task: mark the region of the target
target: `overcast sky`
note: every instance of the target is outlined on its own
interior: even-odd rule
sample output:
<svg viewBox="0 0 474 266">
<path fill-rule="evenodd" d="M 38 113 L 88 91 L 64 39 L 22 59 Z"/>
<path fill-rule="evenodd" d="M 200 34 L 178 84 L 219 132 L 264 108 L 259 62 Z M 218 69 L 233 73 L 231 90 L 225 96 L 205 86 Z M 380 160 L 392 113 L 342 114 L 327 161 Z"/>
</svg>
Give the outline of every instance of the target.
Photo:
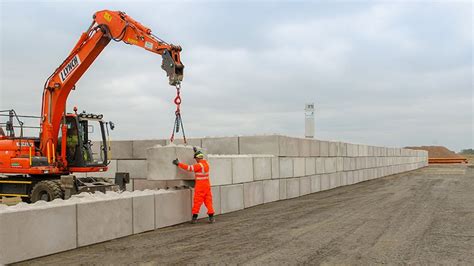
<svg viewBox="0 0 474 266">
<path fill-rule="evenodd" d="M 166 41 L 184 47 L 181 57 L 185 67 L 185 76 L 182 86 L 183 101 L 182 112 L 188 136 L 223 136 L 279 133 L 294 136 L 304 136 L 304 103 L 316 102 L 316 138 L 397 147 L 413 145 L 443 145 L 456 151 L 474 146 L 473 48 L 472 1 L 457 2 L 331 1 L 270 2 L 222 1 L 166 1 L 119 1 L 95 3 L 84 1 L 1 1 L 1 66 L 0 109 L 14 108 L 21 114 L 40 114 L 43 83 L 67 55 L 81 34 L 90 25 L 93 12 L 104 9 L 121 10 L 152 29 L 154 34 Z M 103 113 L 106 119 L 117 124 L 113 139 L 148 139 L 169 137 L 174 119 L 174 88 L 168 85 L 166 74 L 161 68 L 161 57 L 136 47 L 112 41 L 79 82 L 69 98 L 68 111 L 74 106 L 89 112 Z"/>
</svg>

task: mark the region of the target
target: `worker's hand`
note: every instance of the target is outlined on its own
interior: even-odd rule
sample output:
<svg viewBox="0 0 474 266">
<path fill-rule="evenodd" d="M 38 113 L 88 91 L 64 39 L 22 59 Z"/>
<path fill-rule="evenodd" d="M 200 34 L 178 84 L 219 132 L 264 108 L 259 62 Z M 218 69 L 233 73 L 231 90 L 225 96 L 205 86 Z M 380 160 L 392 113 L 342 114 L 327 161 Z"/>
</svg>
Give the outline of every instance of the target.
<svg viewBox="0 0 474 266">
<path fill-rule="evenodd" d="M 193 151 L 196 152 L 198 151 L 197 147 L 193 147 Z"/>
<path fill-rule="evenodd" d="M 176 158 L 176 159 L 171 162 L 175 165 L 178 166 L 179 162 L 178 158 Z"/>
</svg>

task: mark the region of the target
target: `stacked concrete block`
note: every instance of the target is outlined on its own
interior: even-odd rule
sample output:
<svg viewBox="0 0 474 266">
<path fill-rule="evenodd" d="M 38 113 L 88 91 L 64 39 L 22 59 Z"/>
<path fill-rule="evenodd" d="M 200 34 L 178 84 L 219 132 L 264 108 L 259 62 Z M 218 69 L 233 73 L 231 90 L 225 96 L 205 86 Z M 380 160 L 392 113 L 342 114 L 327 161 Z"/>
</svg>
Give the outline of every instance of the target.
<svg viewBox="0 0 474 266">
<path fill-rule="evenodd" d="M 269 154 L 277 156 L 281 155 L 280 154 L 280 137 L 283 136 L 275 135 L 270 135 L 266 136 L 243 136 L 239 137 L 239 148 L 240 154 Z"/>
<path fill-rule="evenodd" d="M 253 157 L 253 164 L 254 176 L 254 180 L 262 180 L 271 179 L 272 177 L 272 158 L 275 156 L 269 155 L 268 156 L 262 155 L 256 155 L 254 156 Z"/>
<path fill-rule="evenodd" d="M 335 142 L 328 142 L 329 148 L 329 156 L 332 157 L 336 157 L 337 155 L 337 143 Z"/>
<path fill-rule="evenodd" d="M 344 169 L 344 158 L 342 157 L 336 157 L 336 171 L 338 172 L 342 172 Z"/>
<path fill-rule="evenodd" d="M 306 195 L 312 193 L 311 190 L 311 176 L 300 177 L 300 196 Z"/>
<path fill-rule="evenodd" d="M 311 179 L 311 193 L 315 193 L 321 191 L 321 175 L 314 175 L 310 177 Z"/>
<path fill-rule="evenodd" d="M 124 158 L 127 159 L 146 159 L 146 150 L 153 147 L 157 145 L 164 146 L 166 145 L 166 140 L 133 140 L 132 143 L 132 157 L 130 158 Z"/>
<path fill-rule="evenodd" d="M 221 203 L 220 190 L 220 186 L 213 186 L 215 187 L 211 187 L 212 199 L 213 206 L 214 210 L 214 215 L 218 215 L 221 214 Z M 208 211 L 205 205 L 206 204 L 203 204 L 200 209 L 198 216 L 199 219 L 203 218 L 208 217 Z M 192 189 L 192 194 L 191 199 L 192 203 L 190 204 L 193 204 L 194 194 L 194 189 Z"/>
<path fill-rule="evenodd" d="M 280 180 L 264 180 L 263 183 L 263 202 L 266 203 L 277 201 L 280 199 Z"/>
<path fill-rule="evenodd" d="M 232 183 L 236 184 L 239 183 L 252 182 L 254 179 L 253 159 L 251 156 L 245 155 L 240 155 L 238 156 L 233 156 L 232 159 Z"/>
<path fill-rule="evenodd" d="M 111 156 L 107 159 L 114 159 L 112 160 L 121 159 L 128 159 L 133 158 L 133 141 L 112 141 L 114 142 L 110 142 L 110 150 L 109 155 Z"/>
<path fill-rule="evenodd" d="M 155 192 L 155 228 L 161 228 L 178 224 L 186 222 L 191 219 L 191 189 L 182 189 L 180 190 L 159 190 Z"/>
<path fill-rule="evenodd" d="M 264 194 L 263 181 L 254 181 L 256 182 L 252 182 L 244 183 L 244 208 L 247 208 L 262 204 L 264 203 Z"/>
<path fill-rule="evenodd" d="M 326 173 L 325 168 L 325 162 L 326 158 L 324 157 L 319 157 L 315 159 L 315 173 L 317 174 L 321 174 Z"/>
<path fill-rule="evenodd" d="M 275 156 L 271 158 L 272 170 L 271 169 L 272 173 L 271 179 L 276 179 L 280 178 L 280 158 Z"/>
<path fill-rule="evenodd" d="M 53 202 L 48 203 L 41 201 L 30 205 L 22 203 L 11 207 L 0 207 L 0 265 L 8 264 L 64 251 L 76 248 L 77 244 L 76 240 L 77 236 L 76 225 L 77 220 L 76 213 L 76 205 L 70 201 L 56 200 Z"/>
<path fill-rule="evenodd" d="M 180 169 L 171 163 L 172 161 L 177 158 L 182 162 L 190 165 L 195 164 L 193 148 L 189 146 L 175 145 L 169 145 L 167 146 L 156 146 L 147 150 L 147 179 L 152 180 L 194 180 L 194 173 Z"/>
<path fill-rule="evenodd" d="M 86 176 L 93 177 L 97 177 L 109 179 L 113 179 L 115 178 L 115 174 L 117 171 L 117 160 L 111 160 L 108 166 L 108 170 L 104 172 L 90 172 L 86 174 Z M 74 175 L 78 176 L 77 174 Z"/>
<path fill-rule="evenodd" d="M 221 186 L 221 213 L 223 214 L 244 209 L 244 197 L 243 184 L 234 184 L 236 185 L 231 185 Z"/>
<path fill-rule="evenodd" d="M 320 141 L 320 156 L 323 157 L 328 157 L 329 155 L 329 142 L 325 141 Z"/>
<path fill-rule="evenodd" d="M 133 233 L 132 210 L 132 197 L 126 194 L 124 195 L 116 193 L 108 193 L 104 194 L 95 192 L 97 193 L 91 195 L 84 193 L 77 196 L 73 197 L 73 201 L 77 202 L 77 243 L 79 247 L 94 244 L 130 235 Z"/>
<path fill-rule="evenodd" d="M 287 199 L 287 180 L 289 179 L 280 179 L 279 182 L 279 196 L 280 200 L 284 200 Z"/>
<path fill-rule="evenodd" d="M 287 179 L 286 185 L 287 199 L 295 198 L 300 196 L 300 178 L 290 178 L 292 179 Z"/>
<path fill-rule="evenodd" d="M 293 158 L 293 176 L 296 177 L 300 177 L 305 176 L 306 167 L 305 166 L 305 158 L 303 157 L 295 157 L 297 158 Z"/>
<path fill-rule="evenodd" d="M 328 158 L 324 158 L 324 165 L 325 173 L 335 173 L 337 170 L 337 161 L 335 157 L 326 157 Z"/>
<path fill-rule="evenodd" d="M 169 186 L 167 186 L 167 181 L 154 180 L 140 179 L 134 179 L 130 181 L 134 184 L 133 185 L 134 190 L 146 190 L 165 189 Z"/>
<path fill-rule="evenodd" d="M 293 177 L 294 175 L 293 158 L 289 157 L 280 157 L 279 160 L 279 174 L 280 178 L 286 178 Z"/>
<path fill-rule="evenodd" d="M 311 156 L 311 151 L 312 143 L 311 145 L 312 140 L 310 139 L 298 139 L 299 145 L 299 157 L 307 157 Z"/>
<path fill-rule="evenodd" d="M 316 172 L 316 158 L 314 157 L 309 157 L 305 158 L 305 175 L 307 176 L 314 175 Z"/>
<path fill-rule="evenodd" d="M 299 156 L 300 152 L 299 151 L 300 144 L 299 143 L 301 139 L 283 136 L 280 136 L 279 141 L 279 156 L 288 156 L 295 157 Z"/>
<path fill-rule="evenodd" d="M 320 179 L 321 179 L 321 191 L 327 190 L 330 189 L 330 179 L 329 174 L 322 174 Z"/>
<path fill-rule="evenodd" d="M 118 160 L 117 163 L 117 172 L 127 172 L 130 174 L 130 178 L 134 179 L 135 178 L 147 178 L 147 161 L 145 160 Z"/>
<path fill-rule="evenodd" d="M 210 173 L 210 179 L 211 185 L 216 186 L 232 184 L 232 158 L 229 156 L 219 156 L 209 155 Z"/>
<path fill-rule="evenodd" d="M 202 139 L 202 147 L 207 150 L 208 153 L 211 154 L 232 155 L 239 154 L 239 138 L 237 137 L 207 137 Z"/>
<path fill-rule="evenodd" d="M 132 194 L 133 231 L 133 234 L 136 234 L 148 231 L 151 231 L 155 229 L 155 192 L 150 190 L 145 191 L 134 191 Z"/>
<path fill-rule="evenodd" d="M 318 140 L 311 140 L 311 145 L 310 156 L 312 157 L 316 157 L 320 156 L 320 141 Z"/>
<path fill-rule="evenodd" d="M 335 188 L 339 186 L 339 173 L 332 173 L 328 175 L 329 177 L 329 188 L 331 189 Z"/>
</svg>

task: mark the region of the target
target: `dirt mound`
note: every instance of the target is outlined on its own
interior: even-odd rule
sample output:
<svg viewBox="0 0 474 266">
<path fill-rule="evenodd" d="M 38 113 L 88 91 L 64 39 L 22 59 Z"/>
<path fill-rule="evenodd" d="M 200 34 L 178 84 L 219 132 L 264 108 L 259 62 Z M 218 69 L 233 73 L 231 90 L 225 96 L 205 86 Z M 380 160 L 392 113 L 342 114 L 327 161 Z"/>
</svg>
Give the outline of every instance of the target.
<svg viewBox="0 0 474 266">
<path fill-rule="evenodd" d="M 428 157 L 431 158 L 463 158 L 465 157 L 459 155 L 443 146 L 422 146 L 418 147 L 405 147 L 408 149 L 419 150 L 423 150 L 428 151 Z"/>
</svg>

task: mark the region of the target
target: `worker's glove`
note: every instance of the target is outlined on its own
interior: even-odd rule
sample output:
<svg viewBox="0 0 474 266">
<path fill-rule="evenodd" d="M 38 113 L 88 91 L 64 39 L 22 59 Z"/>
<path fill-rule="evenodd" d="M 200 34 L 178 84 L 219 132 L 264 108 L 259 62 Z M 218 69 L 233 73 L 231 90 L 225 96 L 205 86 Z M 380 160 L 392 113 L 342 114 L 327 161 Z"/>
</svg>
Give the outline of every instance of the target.
<svg viewBox="0 0 474 266">
<path fill-rule="evenodd" d="M 176 159 L 172 161 L 173 164 L 177 166 L 178 166 L 179 162 L 179 161 L 176 157 Z"/>
<path fill-rule="evenodd" d="M 197 147 L 193 147 L 193 151 L 196 153 L 198 151 Z"/>
</svg>

